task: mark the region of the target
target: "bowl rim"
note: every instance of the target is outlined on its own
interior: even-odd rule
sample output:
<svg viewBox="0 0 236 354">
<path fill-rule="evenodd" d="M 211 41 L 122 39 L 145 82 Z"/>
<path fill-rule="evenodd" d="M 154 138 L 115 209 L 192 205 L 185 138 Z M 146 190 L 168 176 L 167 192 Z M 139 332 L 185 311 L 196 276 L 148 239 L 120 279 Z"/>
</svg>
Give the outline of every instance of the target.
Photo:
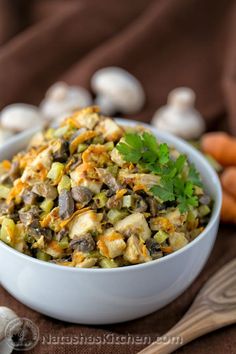
<svg viewBox="0 0 236 354">
<path fill-rule="evenodd" d="M 106 273 L 106 274 L 123 272 L 128 270 L 132 271 L 144 269 L 152 266 L 156 266 L 160 263 L 168 262 L 172 258 L 177 257 L 188 250 L 201 241 L 211 228 L 218 222 L 222 203 L 222 190 L 219 178 L 216 172 L 203 155 L 203 154 L 187 142 L 182 139 L 164 131 L 158 131 L 155 127 L 141 121 L 119 118 L 114 118 L 119 124 L 127 126 L 143 126 L 149 128 L 156 137 L 162 141 L 170 140 L 169 144 L 174 146 L 178 144 L 178 149 L 184 149 L 187 156 L 191 158 L 191 156 L 198 160 L 201 165 L 205 168 L 210 177 L 214 182 L 214 188 L 216 195 L 213 209 L 211 217 L 205 229 L 192 241 L 182 248 L 168 255 L 161 258 L 144 263 L 136 264 L 123 267 L 111 268 L 79 268 L 60 265 L 42 261 L 20 252 L 11 247 L 0 240 L 0 247 L 13 254 L 24 259 L 44 267 L 49 267 L 52 269 L 71 272 L 97 273 Z M 15 144 L 18 142 L 31 137 L 35 133 L 42 129 L 34 129 L 18 134 L 15 139 L 13 138 L 0 148 L 0 152 L 6 149 L 14 143 Z"/>
</svg>

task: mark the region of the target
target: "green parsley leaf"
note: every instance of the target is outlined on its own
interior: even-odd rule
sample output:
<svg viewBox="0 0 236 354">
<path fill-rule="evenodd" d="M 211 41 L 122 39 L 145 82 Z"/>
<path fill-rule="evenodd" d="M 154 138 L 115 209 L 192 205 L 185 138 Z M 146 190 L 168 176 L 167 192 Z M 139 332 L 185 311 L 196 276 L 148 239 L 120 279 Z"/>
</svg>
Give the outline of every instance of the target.
<svg viewBox="0 0 236 354">
<path fill-rule="evenodd" d="M 190 164 L 189 172 L 188 174 L 188 178 L 193 184 L 194 185 L 201 187 L 202 187 L 202 183 L 201 181 L 199 172 L 198 172 L 193 164 Z"/>
<path fill-rule="evenodd" d="M 159 145 L 159 163 L 163 165 L 164 164 L 166 164 L 169 160 L 169 149 L 167 144 L 165 143 L 163 143 Z"/>
<path fill-rule="evenodd" d="M 175 196 L 173 192 L 173 184 L 170 182 L 172 181 L 167 181 L 160 186 L 156 185 L 151 188 L 151 192 L 162 201 L 164 202 L 169 201 L 173 201 L 175 200 Z"/>
<path fill-rule="evenodd" d="M 135 148 L 135 144 L 137 143 L 134 143 L 134 146 L 129 145 L 123 142 L 121 142 L 116 146 L 117 150 L 121 153 L 121 155 L 126 157 L 126 161 L 128 161 L 134 163 L 138 163 L 141 158 L 141 154 L 139 150 Z"/>
<path fill-rule="evenodd" d="M 170 153 L 168 145 L 164 143 L 158 144 L 155 136 L 147 132 L 141 133 L 129 133 L 124 136 L 116 146 L 117 149 L 125 161 L 134 163 L 145 173 L 151 172 L 160 176 L 160 185 L 154 185 L 150 190 L 153 195 L 163 202 L 173 202 L 173 205 L 177 206 L 181 212 L 186 212 L 192 206 L 198 206 L 198 198 L 195 194 L 194 196 L 195 190 L 194 186 L 202 186 L 200 176 L 194 165 L 190 163 L 189 168 L 184 168 L 189 166 L 187 164 L 187 158 L 184 154 L 180 154 L 176 160 L 170 157 Z"/>
</svg>

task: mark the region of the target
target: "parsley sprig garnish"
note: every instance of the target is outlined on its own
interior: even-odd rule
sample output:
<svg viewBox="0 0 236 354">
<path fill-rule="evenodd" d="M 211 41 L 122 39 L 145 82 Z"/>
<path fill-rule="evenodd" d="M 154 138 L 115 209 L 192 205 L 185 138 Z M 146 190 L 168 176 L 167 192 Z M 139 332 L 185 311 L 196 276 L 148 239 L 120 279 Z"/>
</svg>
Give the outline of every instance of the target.
<svg viewBox="0 0 236 354">
<path fill-rule="evenodd" d="M 193 164 L 189 164 L 187 169 L 187 157 L 181 153 L 176 160 L 172 159 L 170 156 L 170 151 L 168 145 L 164 143 L 159 144 L 156 139 L 155 136 L 147 132 L 141 133 L 127 133 L 116 146 L 117 149 L 125 161 L 136 164 L 147 171 L 160 176 L 160 184 L 153 186 L 150 190 L 161 202 L 175 202 L 181 212 L 187 211 L 191 206 L 195 207 L 198 206 L 198 199 L 195 193 L 195 186 L 201 187 L 202 185 L 199 174 Z"/>
</svg>

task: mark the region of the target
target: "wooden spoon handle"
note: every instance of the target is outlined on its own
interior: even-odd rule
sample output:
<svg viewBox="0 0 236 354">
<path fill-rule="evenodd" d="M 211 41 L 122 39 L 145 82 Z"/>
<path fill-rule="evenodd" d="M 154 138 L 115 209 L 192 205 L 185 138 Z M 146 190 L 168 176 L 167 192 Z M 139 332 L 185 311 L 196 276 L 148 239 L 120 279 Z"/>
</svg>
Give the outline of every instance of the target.
<svg viewBox="0 0 236 354">
<path fill-rule="evenodd" d="M 187 343 L 205 334 L 222 327 L 236 322 L 236 258 L 231 261 L 222 268 L 207 282 L 199 293 L 193 304 L 185 315 L 174 327 L 158 340 L 137 354 L 164 354 L 171 353 Z"/>
<path fill-rule="evenodd" d="M 216 321 L 215 322 L 210 310 L 206 307 L 202 306 L 188 312 L 173 328 L 149 346 L 138 353 L 139 354 L 166 354 L 171 353 L 189 342 L 213 330 L 221 327 L 222 325 Z"/>
</svg>

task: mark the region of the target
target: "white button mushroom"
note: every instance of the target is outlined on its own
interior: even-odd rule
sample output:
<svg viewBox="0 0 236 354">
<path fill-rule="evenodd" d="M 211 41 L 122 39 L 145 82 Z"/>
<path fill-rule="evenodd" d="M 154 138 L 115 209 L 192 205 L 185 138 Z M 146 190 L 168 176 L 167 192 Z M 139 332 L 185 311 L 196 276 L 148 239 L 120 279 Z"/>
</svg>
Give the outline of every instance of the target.
<svg viewBox="0 0 236 354">
<path fill-rule="evenodd" d="M 6 307 L 2 306 L 0 308 L 0 341 L 1 341 L 5 338 L 6 334 L 6 328 L 9 322 L 14 320 L 19 319 L 19 322 L 17 322 L 17 326 L 13 327 L 16 331 L 20 330 L 21 324 L 21 322 L 19 318 L 14 311 Z M 13 332 L 12 334 L 14 334 Z"/>
<path fill-rule="evenodd" d="M 4 143 L 10 138 L 14 135 L 13 132 L 5 129 L 2 129 L 0 126 L 0 145 L 2 145 Z"/>
<path fill-rule="evenodd" d="M 183 138 L 186 139 L 193 139 L 197 138 L 204 132 L 205 128 L 205 123 L 202 117 L 199 112 L 195 110 L 194 105 L 195 99 L 195 95 L 194 91 L 189 88 L 185 87 L 181 87 L 175 89 L 171 91 L 168 97 L 168 101 L 166 106 L 160 108 L 154 115 L 152 120 L 152 124 L 159 130 L 163 130 Z"/>
<path fill-rule="evenodd" d="M 91 86 L 93 90 L 97 95 L 95 102 L 101 109 L 102 113 L 109 115 L 111 115 L 116 112 L 120 112 L 128 114 L 131 113 L 137 113 L 142 107 L 144 103 L 145 99 L 145 95 L 142 86 L 138 80 L 127 71 L 118 67 L 109 67 L 98 70 L 92 77 L 91 82 Z"/>
<path fill-rule="evenodd" d="M 30 105 L 21 103 L 12 104 L 7 106 L 2 110 L 0 118 L 1 120 L 1 124 L 3 128 L 14 132 L 19 132 L 42 125 L 43 123 L 43 117 L 39 111 L 37 107 Z"/>
<path fill-rule="evenodd" d="M 44 116 L 49 120 L 53 120 L 55 119 L 59 121 L 65 116 L 65 114 L 70 115 L 74 111 L 81 108 L 88 106 L 92 104 L 92 98 L 89 92 L 85 89 L 81 87 L 77 86 L 70 86 L 63 82 L 57 82 L 49 88 L 44 99 L 40 105 L 40 109 Z"/>
</svg>

